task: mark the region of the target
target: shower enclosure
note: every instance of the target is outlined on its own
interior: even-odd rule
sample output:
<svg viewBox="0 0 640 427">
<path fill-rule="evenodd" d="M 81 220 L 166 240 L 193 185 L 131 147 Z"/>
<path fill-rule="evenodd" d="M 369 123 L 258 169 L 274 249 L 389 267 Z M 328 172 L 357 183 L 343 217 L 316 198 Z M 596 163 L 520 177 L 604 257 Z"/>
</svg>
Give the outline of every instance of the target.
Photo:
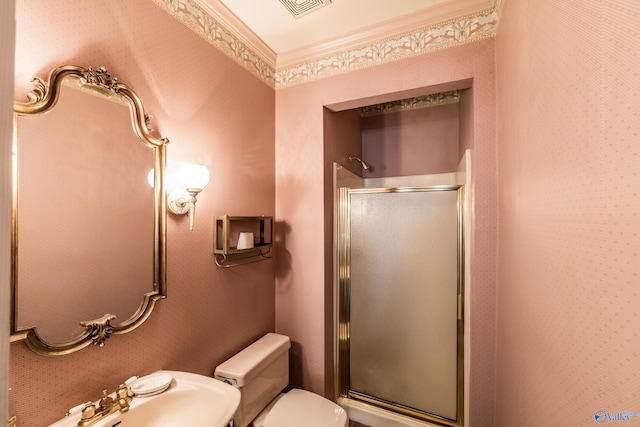
<svg viewBox="0 0 640 427">
<path fill-rule="evenodd" d="M 388 423 L 384 425 L 427 425 L 431 422 L 453 426 L 461 426 L 464 412 L 463 403 L 464 332 L 463 325 L 464 281 L 464 252 L 463 225 L 464 185 L 458 184 L 455 174 L 442 174 L 451 177 L 450 184 L 393 186 L 379 186 L 380 180 L 362 180 L 362 185 L 349 185 L 339 189 L 337 220 L 338 242 L 337 264 L 338 360 L 339 394 L 343 400 L 361 402 L 415 420 L 416 424 Z M 442 181 L 442 176 L 435 176 L 417 181 Z M 378 421 L 369 424 L 383 425 Z"/>
</svg>

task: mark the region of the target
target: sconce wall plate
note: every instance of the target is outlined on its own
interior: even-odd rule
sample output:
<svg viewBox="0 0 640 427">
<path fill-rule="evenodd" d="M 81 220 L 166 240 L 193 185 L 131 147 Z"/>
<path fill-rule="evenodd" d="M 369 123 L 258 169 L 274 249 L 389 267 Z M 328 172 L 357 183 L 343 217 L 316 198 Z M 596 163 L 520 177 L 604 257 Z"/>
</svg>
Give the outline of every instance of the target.
<svg viewBox="0 0 640 427">
<path fill-rule="evenodd" d="M 178 187 L 170 190 L 167 199 L 167 209 L 173 214 L 178 215 L 189 214 L 190 230 L 193 232 L 195 215 L 195 207 L 197 200 L 197 196 L 207 184 L 210 178 L 210 174 L 205 166 L 192 164 L 183 164 L 174 176 L 175 180 L 179 182 L 184 187 Z M 169 179 L 171 179 L 171 174 L 169 173 Z M 149 181 L 151 186 L 153 184 Z"/>
<path fill-rule="evenodd" d="M 190 209 L 190 203 L 187 202 L 193 197 L 185 190 L 179 188 L 171 191 L 168 195 L 167 201 L 169 210 L 174 214 L 179 215 L 188 213 Z"/>
</svg>

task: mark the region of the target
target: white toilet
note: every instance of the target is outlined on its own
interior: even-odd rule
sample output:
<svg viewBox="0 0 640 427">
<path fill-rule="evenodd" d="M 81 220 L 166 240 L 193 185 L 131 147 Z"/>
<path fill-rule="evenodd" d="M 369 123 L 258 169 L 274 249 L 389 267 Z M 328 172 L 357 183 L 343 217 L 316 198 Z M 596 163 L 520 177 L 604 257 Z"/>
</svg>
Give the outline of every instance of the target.
<svg viewBox="0 0 640 427">
<path fill-rule="evenodd" d="M 230 383 L 241 391 L 241 401 L 234 417 L 234 427 L 245 427 L 251 424 L 255 427 L 348 427 L 348 420 L 346 411 L 333 402 L 308 391 L 293 389 L 286 393 L 280 393 L 289 383 L 289 350 L 291 346 L 289 337 L 273 333 L 269 333 L 217 367 L 214 374 L 216 379 Z"/>
</svg>

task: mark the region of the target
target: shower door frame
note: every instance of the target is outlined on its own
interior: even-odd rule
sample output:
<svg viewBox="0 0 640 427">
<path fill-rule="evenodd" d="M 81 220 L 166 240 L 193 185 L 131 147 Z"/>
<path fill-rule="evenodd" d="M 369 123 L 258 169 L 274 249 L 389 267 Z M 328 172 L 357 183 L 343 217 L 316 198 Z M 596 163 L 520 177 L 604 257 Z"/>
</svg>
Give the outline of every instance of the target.
<svg viewBox="0 0 640 427">
<path fill-rule="evenodd" d="M 437 423 L 448 426 L 463 427 L 464 409 L 464 318 L 465 284 L 464 219 L 465 185 L 428 185 L 426 186 L 387 188 L 354 188 L 340 187 L 338 195 L 337 241 L 338 255 L 337 279 L 338 285 L 337 299 L 338 381 L 338 392 L 340 397 L 364 402 L 393 412 L 420 420 Z M 350 272 L 350 194 L 358 193 L 429 192 L 427 191 L 457 191 L 457 338 L 456 419 L 452 420 L 447 418 L 383 400 L 351 390 L 350 383 L 350 290 L 351 283 Z"/>
</svg>

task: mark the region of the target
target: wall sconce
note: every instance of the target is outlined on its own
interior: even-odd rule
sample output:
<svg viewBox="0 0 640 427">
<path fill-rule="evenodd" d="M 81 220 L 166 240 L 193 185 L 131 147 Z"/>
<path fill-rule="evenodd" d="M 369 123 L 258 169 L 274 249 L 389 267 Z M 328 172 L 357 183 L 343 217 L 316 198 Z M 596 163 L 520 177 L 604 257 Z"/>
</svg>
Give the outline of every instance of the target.
<svg viewBox="0 0 640 427">
<path fill-rule="evenodd" d="M 190 230 L 193 230 L 195 214 L 195 207 L 197 200 L 197 196 L 208 183 L 210 179 L 210 174 L 206 167 L 202 165 L 187 164 L 180 167 L 178 174 L 178 180 L 184 188 L 176 188 L 169 192 L 167 201 L 168 209 L 174 214 L 179 215 L 188 213 L 190 220 Z"/>
<path fill-rule="evenodd" d="M 192 231 L 194 226 L 195 212 L 195 207 L 197 200 L 197 196 L 208 183 L 210 179 L 210 173 L 204 165 L 184 164 L 175 169 L 171 165 L 167 167 L 167 187 L 168 191 L 167 202 L 167 206 L 169 211 L 176 215 L 189 214 L 190 220 L 190 230 Z M 149 182 L 153 187 L 153 169 L 149 174 Z"/>
</svg>

